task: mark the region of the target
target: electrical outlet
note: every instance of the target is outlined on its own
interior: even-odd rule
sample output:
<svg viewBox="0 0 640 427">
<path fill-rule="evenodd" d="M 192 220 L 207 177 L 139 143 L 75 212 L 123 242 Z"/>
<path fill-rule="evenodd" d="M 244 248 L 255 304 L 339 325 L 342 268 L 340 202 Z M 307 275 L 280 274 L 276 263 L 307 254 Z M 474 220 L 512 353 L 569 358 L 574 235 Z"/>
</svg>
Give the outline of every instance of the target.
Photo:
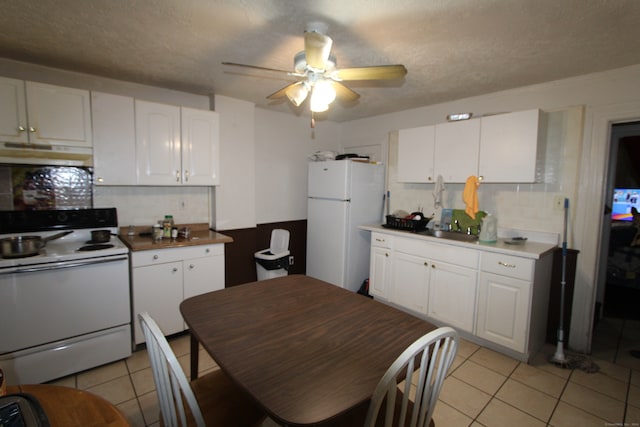
<svg viewBox="0 0 640 427">
<path fill-rule="evenodd" d="M 289 265 L 294 265 L 294 256 L 289 256 Z"/>
<path fill-rule="evenodd" d="M 553 200 L 553 206 L 554 210 L 562 211 L 564 208 L 564 203 L 565 197 L 561 195 L 556 195 Z"/>
</svg>

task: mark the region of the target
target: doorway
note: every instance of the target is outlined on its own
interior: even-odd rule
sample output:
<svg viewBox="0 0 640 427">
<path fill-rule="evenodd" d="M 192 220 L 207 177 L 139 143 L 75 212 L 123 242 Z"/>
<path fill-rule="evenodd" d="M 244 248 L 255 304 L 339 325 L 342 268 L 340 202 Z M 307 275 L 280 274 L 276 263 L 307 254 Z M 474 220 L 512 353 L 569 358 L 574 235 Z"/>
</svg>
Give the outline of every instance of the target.
<svg viewBox="0 0 640 427">
<path fill-rule="evenodd" d="M 640 343 L 637 338 L 637 328 L 640 322 L 640 245 L 636 245 L 635 239 L 638 232 L 638 218 L 633 222 L 632 206 L 640 212 L 640 121 L 611 124 L 611 131 L 608 170 L 606 182 L 600 254 L 600 263 L 592 344 L 592 355 L 617 363 L 633 363 L 629 355 L 629 350 L 640 348 Z"/>
</svg>

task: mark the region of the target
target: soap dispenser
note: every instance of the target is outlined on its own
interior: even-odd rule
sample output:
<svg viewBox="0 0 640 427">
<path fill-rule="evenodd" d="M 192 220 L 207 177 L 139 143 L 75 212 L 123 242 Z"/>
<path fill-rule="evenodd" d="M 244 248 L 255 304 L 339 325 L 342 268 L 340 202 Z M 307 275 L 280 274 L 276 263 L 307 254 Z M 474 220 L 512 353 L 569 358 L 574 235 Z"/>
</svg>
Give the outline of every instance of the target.
<svg viewBox="0 0 640 427">
<path fill-rule="evenodd" d="M 482 242 L 492 243 L 497 241 L 497 218 L 491 215 L 492 214 L 487 214 L 482 220 L 481 230 L 479 234 L 479 240 Z"/>
</svg>

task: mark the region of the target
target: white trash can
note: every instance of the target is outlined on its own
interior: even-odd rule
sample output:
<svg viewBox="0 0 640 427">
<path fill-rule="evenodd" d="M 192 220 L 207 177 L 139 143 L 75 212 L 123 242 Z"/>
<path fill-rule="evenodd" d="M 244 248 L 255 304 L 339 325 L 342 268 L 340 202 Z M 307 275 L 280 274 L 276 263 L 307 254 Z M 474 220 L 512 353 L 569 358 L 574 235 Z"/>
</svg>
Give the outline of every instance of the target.
<svg viewBox="0 0 640 427">
<path fill-rule="evenodd" d="M 288 230 L 280 229 L 273 229 L 271 235 L 270 248 L 255 253 L 254 258 L 256 263 L 257 279 L 262 280 L 278 277 L 286 276 L 288 273 L 290 252 L 288 248 L 290 234 Z"/>
</svg>

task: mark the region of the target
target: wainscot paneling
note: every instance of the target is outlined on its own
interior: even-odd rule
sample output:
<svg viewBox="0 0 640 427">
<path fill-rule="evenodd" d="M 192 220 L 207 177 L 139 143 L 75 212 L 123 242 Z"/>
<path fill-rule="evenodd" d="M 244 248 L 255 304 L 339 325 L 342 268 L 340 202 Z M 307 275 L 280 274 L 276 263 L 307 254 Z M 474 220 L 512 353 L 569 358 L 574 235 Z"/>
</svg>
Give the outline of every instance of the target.
<svg viewBox="0 0 640 427">
<path fill-rule="evenodd" d="M 284 229 L 290 231 L 290 240 L 289 245 L 290 255 L 294 257 L 294 264 L 289 267 L 289 274 L 306 274 L 306 238 L 307 220 L 298 220 L 264 224 L 260 224 L 255 228 L 226 230 L 220 232 L 233 238 L 233 242 L 225 245 L 225 285 L 229 287 L 257 280 L 254 256 L 255 252 L 269 248 L 272 229 Z"/>
</svg>

